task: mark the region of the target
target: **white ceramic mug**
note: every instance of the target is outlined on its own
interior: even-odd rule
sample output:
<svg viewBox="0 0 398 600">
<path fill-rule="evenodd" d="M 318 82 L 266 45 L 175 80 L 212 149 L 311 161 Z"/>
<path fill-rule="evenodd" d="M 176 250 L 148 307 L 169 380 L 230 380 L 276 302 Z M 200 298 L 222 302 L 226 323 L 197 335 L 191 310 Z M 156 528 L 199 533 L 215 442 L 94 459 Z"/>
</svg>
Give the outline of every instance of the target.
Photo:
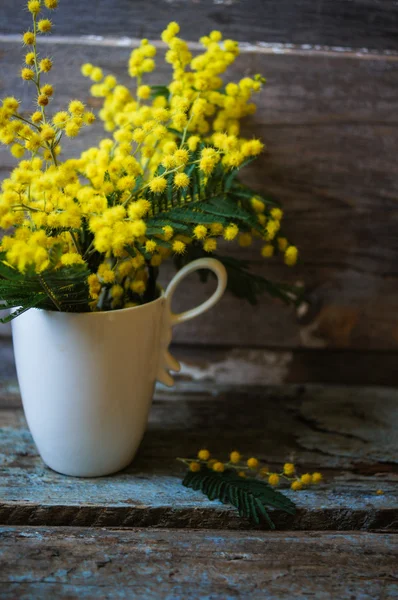
<svg viewBox="0 0 398 600">
<path fill-rule="evenodd" d="M 202 258 L 188 264 L 175 275 L 164 294 L 152 302 L 135 307 L 106 312 L 84 313 L 68 313 L 31 309 L 15 319 L 12 323 L 15 356 L 19 383 L 25 413 L 30 430 L 43 461 L 54 470 L 67 475 L 87 477 L 102 476 L 121 470 L 131 462 L 144 435 L 156 380 L 168 385 L 174 385 L 168 370 L 179 371 L 180 365 L 167 351 L 172 335 L 172 326 L 198 316 L 209 309 L 221 298 L 227 283 L 226 270 L 220 262 L 211 258 Z M 171 310 L 172 297 L 180 281 L 190 273 L 199 269 L 210 269 L 218 278 L 217 289 L 209 299 L 197 307 L 180 314 L 173 314 Z"/>
</svg>

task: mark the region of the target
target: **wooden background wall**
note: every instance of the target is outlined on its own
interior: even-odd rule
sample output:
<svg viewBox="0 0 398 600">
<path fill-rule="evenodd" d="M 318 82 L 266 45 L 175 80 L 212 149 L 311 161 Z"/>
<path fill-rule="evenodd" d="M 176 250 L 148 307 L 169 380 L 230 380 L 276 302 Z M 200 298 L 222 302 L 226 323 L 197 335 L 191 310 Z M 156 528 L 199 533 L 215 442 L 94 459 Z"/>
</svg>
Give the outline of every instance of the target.
<svg viewBox="0 0 398 600">
<path fill-rule="evenodd" d="M 227 295 L 218 306 L 205 316 L 177 328 L 174 339 L 178 342 L 177 354 L 191 356 L 193 376 L 205 377 L 206 367 L 215 357 L 220 372 L 233 377 L 238 366 L 249 378 L 265 372 L 271 381 L 311 381 L 398 384 L 398 181 L 397 177 L 398 3 L 388 0 L 88 0 L 62 0 L 55 16 L 55 33 L 45 45 L 55 63 L 53 79 L 56 89 L 54 108 L 62 108 L 72 96 L 82 98 L 95 109 L 98 104 L 89 97 L 87 80 L 78 74 L 81 63 L 91 61 L 128 82 L 125 62 L 140 36 L 159 41 L 161 29 L 173 18 L 180 23 L 183 37 L 192 42 L 215 28 L 242 43 L 242 53 L 231 74 L 231 78 L 260 72 L 269 80 L 259 100 L 259 111 L 247 125 L 247 131 L 263 138 L 268 150 L 245 175 L 257 188 L 274 194 L 285 204 L 287 232 L 300 248 L 303 263 L 298 269 L 288 270 L 276 262 L 263 262 L 256 251 L 235 250 L 237 254 L 252 258 L 258 270 L 275 279 L 306 282 L 312 303 L 306 314 L 299 314 L 265 297 L 256 309 Z M 18 34 L 30 24 L 22 0 L 0 0 L 0 95 L 16 94 L 28 108 L 30 88 L 21 82 L 18 75 L 23 53 Z M 179 307 L 195 304 L 209 292 L 193 278 L 181 290 Z M 14 161 L 3 147 L 0 151 L 0 177 L 6 176 Z M 79 150 L 101 135 L 100 124 L 79 138 Z M 151 81 L 162 83 L 167 67 L 163 67 Z"/>
</svg>

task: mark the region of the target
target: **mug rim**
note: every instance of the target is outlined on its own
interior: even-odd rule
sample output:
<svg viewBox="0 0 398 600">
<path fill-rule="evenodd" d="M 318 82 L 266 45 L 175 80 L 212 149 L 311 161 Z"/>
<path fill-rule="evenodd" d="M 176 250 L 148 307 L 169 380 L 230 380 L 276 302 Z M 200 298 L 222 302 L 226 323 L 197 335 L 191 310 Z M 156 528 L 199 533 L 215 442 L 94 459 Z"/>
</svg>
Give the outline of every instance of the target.
<svg viewBox="0 0 398 600">
<path fill-rule="evenodd" d="M 47 314 L 56 315 L 79 316 L 102 317 L 112 315 L 120 314 L 139 309 L 142 309 L 147 306 L 153 305 L 165 299 L 165 293 L 163 289 L 161 289 L 160 294 L 157 298 L 149 302 L 135 306 L 127 307 L 118 309 L 103 311 L 72 312 L 65 311 L 51 310 L 36 307 L 32 307 L 28 312 L 33 309 L 42 313 Z"/>
</svg>

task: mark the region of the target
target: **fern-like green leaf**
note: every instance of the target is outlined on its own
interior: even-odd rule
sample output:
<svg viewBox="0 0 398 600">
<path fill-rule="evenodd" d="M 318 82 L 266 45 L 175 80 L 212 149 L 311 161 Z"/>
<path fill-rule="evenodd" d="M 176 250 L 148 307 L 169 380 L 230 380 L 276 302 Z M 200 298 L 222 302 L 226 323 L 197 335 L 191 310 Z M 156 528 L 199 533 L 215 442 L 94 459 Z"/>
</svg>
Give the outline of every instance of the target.
<svg viewBox="0 0 398 600">
<path fill-rule="evenodd" d="M 78 265 L 56 269 L 50 269 L 39 274 L 27 272 L 23 274 L 5 262 L 5 253 L 0 253 L 0 298 L 2 299 L 4 308 L 14 308 L 18 309 L 3 319 L 3 323 L 11 320 L 26 310 L 33 307 L 51 310 L 61 310 L 65 312 L 85 312 L 89 310 L 89 293 L 87 281 L 89 271 L 84 265 Z"/>
<path fill-rule="evenodd" d="M 205 467 L 198 472 L 188 472 L 183 479 L 183 486 L 202 492 L 211 500 L 217 499 L 224 503 L 232 504 L 236 508 L 241 516 L 248 519 L 257 526 L 263 521 L 267 522 L 271 530 L 276 528 L 266 509 L 270 507 L 294 515 L 295 511 L 295 504 L 288 498 L 265 482 L 250 478 L 243 478 L 238 476 L 235 471 L 228 470 L 221 473 L 213 471 Z"/>
<path fill-rule="evenodd" d="M 303 298 L 304 289 L 301 287 L 278 282 L 272 282 L 264 277 L 250 272 L 249 270 L 250 264 L 246 261 L 230 257 L 213 254 L 213 256 L 222 262 L 227 270 L 228 278 L 228 289 L 238 297 L 248 300 L 252 305 L 256 305 L 258 301 L 258 296 L 266 292 L 271 296 L 279 299 L 288 304 L 294 304 L 297 306 L 302 302 Z"/>
<path fill-rule="evenodd" d="M 240 170 L 252 162 L 257 158 L 255 157 L 250 157 L 245 161 L 238 167 L 231 170 L 225 180 L 224 189 L 226 191 L 228 191 L 231 187 L 234 181 Z"/>
<path fill-rule="evenodd" d="M 226 225 L 232 222 L 237 222 L 242 229 L 249 229 L 254 228 L 262 232 L 263 228 L 258 222 L 255 216 L 242 208 L 235 202 L 226 196 L 217 196 L 207 200 L 195 201 L 186 201 L 185 205 L 181 206 L 173 206 L 168 201 L 168 210 L 159 212 L 156 217 L 163 220 L 171 220 L 188 224 L 194 225 L 199 224 L 210 224 L 216 221 Z M 198 189 L 198 185 L 194 185 L 192 195 L 196 195 Z M 158 207 L 161 204 L 158 198 Z"/>
<path fill-rule="evenodd" d="M 288 304 L 294 304 L 297 306 L 302 302 L 304 294 L 304 288 L 279 282 L 280 283 L 273 282 L 259 275 L 250 272 L 250 262 L 213 253 L 210 255 L 218 259 L 226 268 L 228 277 L 227 284 L 227 289 L 240 298 L 245 299 L 253 305 L 258 304 L 258 297 L 266 292 L 273 297 L 277 298 Z M 194 260 L 208 255 L 199 244 L 194 243 L 187 247 L 185 255 L 175 257 L 175 264 L 177 269 L 181 268 L 186 264 Z M 198 271 L 201 281 L 205 282 L 209 276 L 213 276 L 211 272 L 207 270 Z"/>
<path fill-rule="evenodd" d="M 3 304 L 2 307 L 4 309 L 10 308 L 14 310 L 4 317 L 0 319 L 0 322 L 4 324 L 8 323 L 28 310 L 37 307 L 43 300 L 43 294 L 39 294 L 33 297 L 29 302 L 25 302 L 24 306 L 18 307 L 20 308 L 15 309 L 15 302 L 10 305 L 6 303 Z"/>
<path fill-rule="evenodd" d="M 161 96 L 168 98 L 170 94 L 168 87 L 165 85 L 152 85 L 151 88 L 151 94 L 150 92 L 151 99 Z"/>
<path fill-rule="evenodd" d="M 176 207 L 171 210 L 167 213 L 172 220 L 178 221 L 180 220 L 186 223 L 197 224 L 197 223 L 204 224 L 210 224 L 214 222 L 215 218 L 213 214 L 207 214 L 204 209 L 204 202 L 196 204 L 189 204 L 185 207 Z M 221 219 L 221 221 L 226 222 L 225 219 Z"/>
<path fill-rule="evenodd" d="M 236 202 L 225 196 L 223 197 L 217 197 L 213 198 L 207 202 L 202 203 L 205 212 L 230 221 L 239 221 L 247 225 L 252 228 L 262 231 L 263 227 L 259 224 L 257 220 L 253 215 L 239 207 Z"/>
<path fill-rule="evenodd" d="M 147 234 L 157 235 L 154 233 L 149 233 L 152 229 L 161 230 L 160 234 L 164 234 L 163 227 L 167 226 L 171 226 L 176 233 L 188 234 L 190 232 L 190 228 L 187 224 L 179 222 L 170 217 L 168 218 L 169 212 L 168 214 L 151 217 L 147 222 Z"/>
<path fill-rule="evenodd" d="M 228 196 L 236 200 L 241 199 L 245 199 L 249 200 L 253 197 L 260 197 L 265 204 L 271 208 L 274 207 L 281 207 L 280 203 L 276 200 L 272 198 L 268 197 L 264 197 L 263 195 L 259 195 L 256 191 L 243 184 L 239 181 L 234 181 L 231 187 L 228 191 Z"/>
</svg>

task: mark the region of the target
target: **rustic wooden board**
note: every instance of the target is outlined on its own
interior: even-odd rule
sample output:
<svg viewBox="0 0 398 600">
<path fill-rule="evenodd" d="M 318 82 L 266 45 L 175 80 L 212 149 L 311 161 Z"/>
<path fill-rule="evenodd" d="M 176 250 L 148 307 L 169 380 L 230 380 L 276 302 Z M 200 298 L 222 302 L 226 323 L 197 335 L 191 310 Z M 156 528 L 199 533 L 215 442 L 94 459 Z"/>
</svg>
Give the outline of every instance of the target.
<svg viewBox="0 0 398 600">
<path fill-rule="evenodd" d="M 330 599 L 392 600 L 398 596 L 396 557 L 398 548 L 397 536 L 366 533 L 258 533 L 167 530 L 160 532 L 139 529 L 115 530 L 95 530 L 84 528 L 5 527 L 0 529 L 0 593 L 3 600 L 22 598 L 37 598 L 122 599 L 228 600 L 235 598 L 282 600 L 317 598 Z"/>
<path fill-rule="evenodd" d="M 273 348 L 221 347 L 174 345 L 172 349 L 174 355 L 181 361 L 182 367 L 180 377 L 199 382 L 205 381 L 217 384 L 223 383 L 236 384 L 273 385 L 285 383 L 316 383 L 350 385 L 377 385 L 396 386 L 398 382 L 398 374 L 397 370 L 398 356 L 393 352 L 366 352 L 317 349 L 305 350 L 277 350 Z"/>
<path fill-rule="evenodd" d="M 214 29 L 221 29 L 225 36 L 247 42 L 286 42 L 295 44 L 341 46 L 398 50 L 398 45 L 396 33 L 398 28 L 398 10 L 396 4 L 390 0 L 356 0 L 349 2 L 342 0 L 326 0 L 314 2 L 310 0 L 238 0 L 220 0 L 216 2 L 212 0 L 130 0 L 89 0 L 83 3 L 76 0 L 61 3 L 57 15 L 57 34 L 108 35 L 156 38 L 169 21 L 175 19 L 180 23 L 185 38 L 194 40 Z M 25 11 L 15 9 L 25 3 L 21 2 L 11 4 L 3 2 L 0 8 L 0 32 L 19 33 L 30 21 Z"/>
<path fill-rule="evenodd" d="M 259 111 L 246 132 L 262 136 L 270 149 L 246 175 L 257 189 L 268 191 L 281 199 L 287 208 L 286 231 L 301 249 L 302 266 L 290 271 L 273 261 L 265 263 L 259 260 L 258 249 L 248 252 L 237 250 L 237 254 L 257 260 L 255 267 L 271 278 L 306 281 L 312 304 L 310 311 L 299 321 L 294 311 L 265 298 L 256 309 L 228 297 L 206 316 L 177 328 L 175 340 L 184 343 L 195 339 L 198 343 L 235 345 L 268 346 L 277 348 L 314 347 L 385 350 L 398 348 L 397 285 L 398 242 L 395 233 L 398 216 L 397 201 L 398 185 L 395 175 L 395 150 L 397 145 L 396 96 L 398 65 L 397 57 L 361 56 L 345 53 L 296 52 L 278 55 L 260 47 L 243 53 L 231 75 L 262 72 L 268 77 L 269 85 L 259 99 Z M 92 61 L 113 72 L 126 82 L 125 66 L 130 48 L 99 40 L 83 41 L 61 38 L 57 44 L 50 43 L 45 47 L 61 70 L 54 70 L 56 89 L 54 107 L 64 106 L 72 95 L 81 97 L 95 108 L 96 102 L 89 99 L 87 80 L 76 75 L 82 62 Z M 20 44 L 3 39 L 0 45 L 0 69 L 3 94 L 14 93 L 29 107 L 28 88 L 18 78 L 18 69 L 22 54 Z M 180 307 L 209 292 L 187 281 L 179 296 Z M 82 135 L 76 147 L 81 150 L 101 135 L 99 125 Z M 0 168 L 4 176 L 14 163 L 4 148 L 0 153 Z M 161 70 L 156 82 L 164 81 L 165 71 Z M 171 270 L 163 274 L 164 283 L 171 278 Z"/>
<path fill-rule="evenodd" d="M 253 385 L 275 385 L 287 383 L 301 384 L 314 383 L 349 385 L 375 385 L 398 386 L 398 354 L 393 352 L 363 352 L 316 349 L 310 350 L 277 350 L 273 348 L 260 348 L 204 346 L 172 344 L 172 354 L 181 362 L 181 372 L 175 376 L 178 381 L 206 382 L 206 384 Z M 20 401 L 11 338 L 0 338 L 0 395 L 3 401 L 8 398 L 12 406 L 20 406 Z"/>
<path fill-rule="evenodd" d="M 390 389 L 307 386 L 303 387 L 216 386 L 212 383 L 195 384 L 181 381 L 174 390 L 157 389 L 148 429 L 136 460 L 131 466 L 116 476 L 97 479 L 78 479 L 62 476 L 45 467 L 38 455 L 20 410 L 12 407 L 12 397 L 5 395 L 0 416 L 2 427 L 0 442 L 1 481 L 0 486 L 0 523 L 19 525 L 135 526 L 221 528 L 241 529 L 251 527 L 248 523 L 238 518 L 234 509 L 206 499 L 203 495 L 180 486 L 184 468 L 174 459 L 178 456 L 193 456 L 200 447 L 208 446 L 216 455 L 225 455 L 235 447 L 247 454 L 255 453 L 277 470 L 286 459 L 295 459 L 303 472 L 322 470 L 326 484 L 297 493 L 286 491 L 297 502 L 298 510 L 295 517 L 272 513 L 278 528 L 315 530 L 354 529 L 397 529 L 398 517 L 397 474 L 397 414 L 398 392 Z M 376 495 L 377 489 L 382 489 L 385 495 Z"/>
</svg>

